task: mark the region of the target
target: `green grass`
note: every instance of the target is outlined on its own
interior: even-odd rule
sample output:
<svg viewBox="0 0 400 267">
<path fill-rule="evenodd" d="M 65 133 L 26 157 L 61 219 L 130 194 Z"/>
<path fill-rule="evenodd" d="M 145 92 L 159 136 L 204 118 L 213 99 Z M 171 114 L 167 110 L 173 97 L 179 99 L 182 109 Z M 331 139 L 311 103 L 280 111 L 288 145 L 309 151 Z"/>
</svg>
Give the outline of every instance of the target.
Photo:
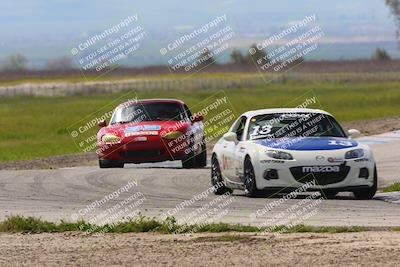
<svg viewBox="0 0 400 267">
<path fill-rule="evenodd" d="M 54 73 L 54 75 L 46 76 L 29 77 L 14 77 L 7 79 L 6 74 L 0 81 L 0 86 L 10 86 L 27 83 L 33 84 L 54 83 L 62 82 L 65 83 L 96 82 L 111 82 L 125 80 L 168 80 L 199 79 L 226 79 L 233 80 L 245 78 L 252 79 L 260 78 L 260 72 L 202 72 L 188 75 L 187 73 L 148 74 L 146 75 L 140 74 L 133 74 L 127 75 L 125 74 L 115 75 L 116 73 L 112 75 L 83 75 L 79 74 L 68 76 L 62 76 L 62 73 Z M 383 81 L 398 81 L 400 72 L 365 72 L 361 73 L 357 72 L 330 72 L 312 73 L 296 72 L 296 67 L 293 71 L 282 73 L 267 72 L 262 74 L 263 79 L 268 82 L 288 83 L 292 82 L 309 84 L 331 82 L 329 83 L 344 84 L 375 81 L 377 83 Z"/>
<path fill-rule="evenodd" d="M 117 104 L 134 95 L 133 91 L 129 96 L 120 93 L 99 95 L 58 97 L 24 97 L 0 98 L 0 161 L 4 161 L 30 159 L 65 154 L 82 152 L 69 134 L 67 128 L 72 125 L 82 125 L 96 114 L 101 114 L 114 108 Z M 264 108 L 281 107 L 293 107 L 303 102 L 306 97 L 316 96 L 319 104 L 311 106 L 325 109 L 333 114 L 341 122 L 380 118 L 390 116 L 400 115 L 400 82 L 359 84 L 335 84 L 331 83 L 313 84 L 298 84 L 289 82 L 284 84 L 275 84 L 271 83 L 259 88 L 245 88 L 225 91 L 228 98 L 236 115 L 248 110 Z M 178 90 L 138 92 L 138 98 L 178 98 L 184 100 L 195 112 L 203 107 L 202 101 L 221 90 L 193 90 Z M 86 134 L 91 135 L 96 133 L 98 128 L 94 127 Z"/>
<path fill-rule="evenodd" d="M 384 192 L 399 192 L 400 190 L 400 183 L 398 182 L 395 183 L 389 186 L 382 189 L 381 191 Z"/>
<path fill-rule="evenodd" d="M 166 234 L 175 234 L 191 233 L 195 232 L 199 233 L 204 232 L 214 233 L 231 232 L 247 232 L 258 233 L 267 231 L 289 233 L 334 233 L 355 232 L 368 231 L 368 229 L 363 227 L 318 227 L 303 225 L 299 225 L 289 228 L 282 226 L 276 227 L 271 230 L 259 227 L 236 224 L 218 223 L 214 223 L 199 225 L 179 225 L 174 218 L 170 217 L 162 221 L 152 218 L 142 216 L 112 225 L 97 226 L 81 221 L 75 223 L 71 223 L 63 221 L 59 223 L 54 223 L 31 217 L 15 216 L 10 216 L 0 223 L 0 232 L 6 232 L 17 233 L 21 232 L 38 233 L 45 233 L 76 231 L 82 231 L 90 233 L 133 233 L 154 232 Z M 234 241 L 234 238 L 221 236 L 221 241 Z"/>
</svg>

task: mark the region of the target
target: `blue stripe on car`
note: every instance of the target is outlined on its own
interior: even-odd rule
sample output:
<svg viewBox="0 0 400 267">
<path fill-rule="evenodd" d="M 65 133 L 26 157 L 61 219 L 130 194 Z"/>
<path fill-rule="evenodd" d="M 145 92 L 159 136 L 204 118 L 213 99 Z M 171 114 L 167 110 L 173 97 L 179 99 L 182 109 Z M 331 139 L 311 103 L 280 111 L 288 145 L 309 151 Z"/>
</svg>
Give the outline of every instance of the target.
<svg viewBox="0 0 400 267">
<path fill-rule="evenodd" d="M 292 150 L 308 151 L 317 150 L 328 150 L 343 149 L 357 146 L 359 142 L 344 138 L 322 137 L 306 137 L 302 138 L 297 138 L 275 139 L 266 139 L 254 141 L 258 144 L 270 148 Z"/>
</svg>

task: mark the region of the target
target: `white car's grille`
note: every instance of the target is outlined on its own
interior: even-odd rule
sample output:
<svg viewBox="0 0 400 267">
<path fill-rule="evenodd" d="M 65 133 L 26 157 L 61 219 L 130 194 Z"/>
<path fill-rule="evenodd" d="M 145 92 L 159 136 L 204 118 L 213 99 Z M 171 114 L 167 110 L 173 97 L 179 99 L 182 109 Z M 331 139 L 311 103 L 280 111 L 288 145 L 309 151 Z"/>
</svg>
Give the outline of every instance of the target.
<svg viewBox="0 0 400 267">
<path fill-rule="evenodd" d="M 346 177 L 350 171 L 350 167 L 343 165 L 329 166 L 299 166 L 290 168 L 291 173 L 296 180 L 302 183 L 309 182 L 315 180 L 318 185 L 325 185 L 337 183 L 343 181 Z"/>
</svg>

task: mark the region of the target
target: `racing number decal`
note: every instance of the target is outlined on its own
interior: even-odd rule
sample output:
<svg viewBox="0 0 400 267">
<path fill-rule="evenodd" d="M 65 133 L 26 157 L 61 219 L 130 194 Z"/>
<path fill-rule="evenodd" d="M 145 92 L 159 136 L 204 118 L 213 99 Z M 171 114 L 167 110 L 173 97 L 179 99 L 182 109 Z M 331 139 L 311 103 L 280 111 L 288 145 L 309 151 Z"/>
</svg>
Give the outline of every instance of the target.
<svg viewBox="0 0 400 267">
<path fill-rule="evenodd" d="M 266 135 L 270 133 L 272 129 L 272 125 L 266 124 L 268 125 L 259 126 L 255 126 L 252 133 L 251 132 L 251 136 L 262 135 Z"/>
<path fill-rule="evenodd" d="M 352 146 L 352 143 L 348 141 L 342 141 L 338 142 L 335 140 L 329 140 L 328 145 L 344 146 Z"/>
</svg>

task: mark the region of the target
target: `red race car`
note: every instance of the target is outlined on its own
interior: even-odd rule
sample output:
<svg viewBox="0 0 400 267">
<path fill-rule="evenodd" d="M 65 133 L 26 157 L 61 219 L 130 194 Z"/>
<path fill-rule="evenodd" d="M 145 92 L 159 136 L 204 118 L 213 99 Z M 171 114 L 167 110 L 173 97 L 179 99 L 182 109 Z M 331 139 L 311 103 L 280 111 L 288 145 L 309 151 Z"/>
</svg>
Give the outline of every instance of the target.
<svg viewBox="0 0 400 267">
<path fill-rule="evenodd" d="M 123 168 L 125 163 L 137 163 L 158 162 L 170 160 L 181 160 L 184 168 L 189 168 L 202 167 L 206 166 L 206 146 L 204 136 L 203 116 L 199 115 L 192 115 L 189 109 L 185 103 L 179 100 L 171 99 L 147 99 L 149 100 L 131 101 L 120 104 L 113 113 L 108 127 L 105 120 L 99 122 L 100 129 L 97 135 L 99 162 L 100 168 Z"/>
</svg>

